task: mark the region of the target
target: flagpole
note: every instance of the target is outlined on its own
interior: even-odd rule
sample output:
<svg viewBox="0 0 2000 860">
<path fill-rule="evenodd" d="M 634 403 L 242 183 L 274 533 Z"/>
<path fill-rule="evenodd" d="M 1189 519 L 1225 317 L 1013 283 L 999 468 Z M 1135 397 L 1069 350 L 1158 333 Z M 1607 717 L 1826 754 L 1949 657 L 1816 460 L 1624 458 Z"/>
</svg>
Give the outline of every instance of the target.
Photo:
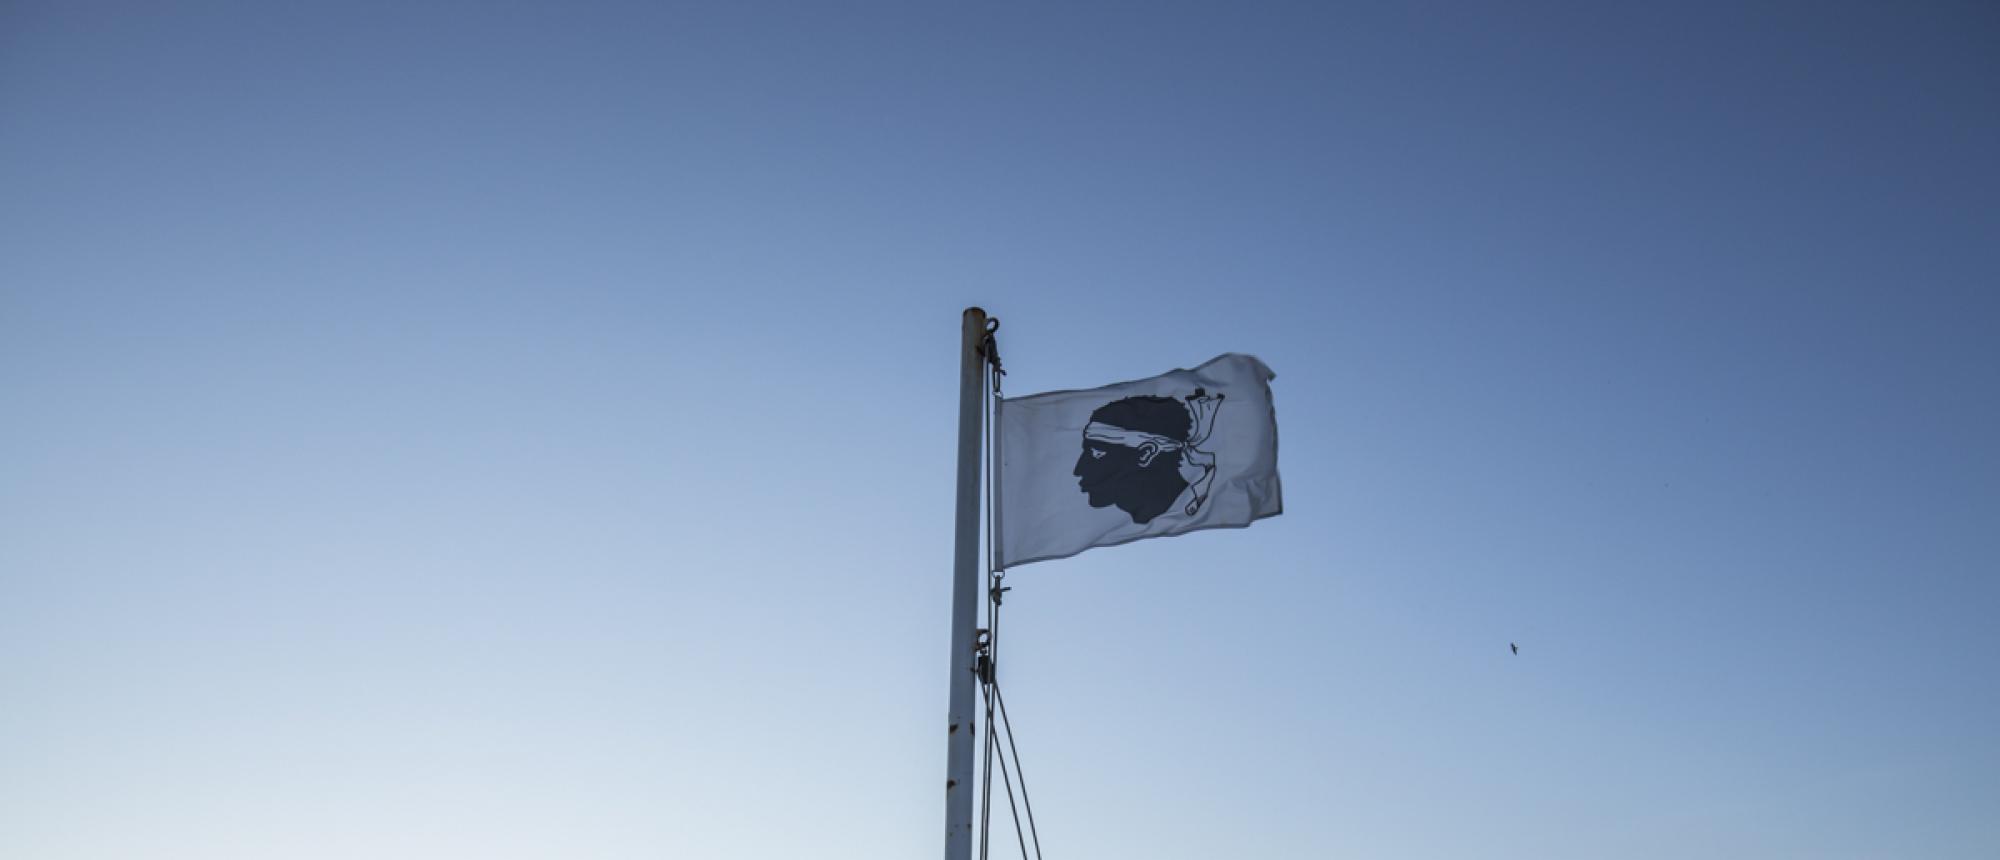
<svg viewBox="0 0 2000 860">
<path fill-rule="evenodd" d="M 963 312 L 962 328 L 955 541 L 950 652 L 950 694 L 946 796 L 946 825 L 945 860 L 968 860 L 972 857 L 973 815 L 974 710 L 976 686 L 975 659 L 980 581 L 978 566 L 980 499 L 980 472 L 984 357 L 981 352 L 988 318 L 983 310 L 974 306 Z"/>
</svg>

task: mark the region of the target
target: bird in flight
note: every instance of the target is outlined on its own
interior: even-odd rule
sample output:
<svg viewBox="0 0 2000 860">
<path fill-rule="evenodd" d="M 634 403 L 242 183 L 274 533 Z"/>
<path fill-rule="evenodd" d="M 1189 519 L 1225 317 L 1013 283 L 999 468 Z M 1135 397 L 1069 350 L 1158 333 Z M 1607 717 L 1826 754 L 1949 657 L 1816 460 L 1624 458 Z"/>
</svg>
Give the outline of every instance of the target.
<svg viewBox="0 0 2000 860">
<path fill-rule="evenodd" d="M 1514 643 L 1510 642 L 1510 649 L 1513 654 L 1518 655 L 1518 645 Z"/>
</svg>

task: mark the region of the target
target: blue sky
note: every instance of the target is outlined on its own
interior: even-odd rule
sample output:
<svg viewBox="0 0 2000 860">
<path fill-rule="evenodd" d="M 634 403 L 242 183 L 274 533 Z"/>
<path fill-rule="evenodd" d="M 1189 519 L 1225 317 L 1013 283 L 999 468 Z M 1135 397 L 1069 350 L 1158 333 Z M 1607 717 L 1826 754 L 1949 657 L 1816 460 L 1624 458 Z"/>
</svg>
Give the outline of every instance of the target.
<svg viewBox="0 0 2000 860">
<path fill-rule="evenodd" d="M 974 303 L 1000 317 L 1010 393 L 1098 385 L 1250 351 L 1275 368 L 1287 513 L 1250 529 L 1144 542 L 1014 572 L 1004 672 L 1045 846 L 1068 857 L 1988 857 L 2000 850 L 2000 445 L 1999 16 L 1983 4 L 1023 4 L 1019 5 L 13 3 L 0 4 L 0 854 L 12 857 L 935 857 L 941 838 L 957 315 Z"/>
</svg>

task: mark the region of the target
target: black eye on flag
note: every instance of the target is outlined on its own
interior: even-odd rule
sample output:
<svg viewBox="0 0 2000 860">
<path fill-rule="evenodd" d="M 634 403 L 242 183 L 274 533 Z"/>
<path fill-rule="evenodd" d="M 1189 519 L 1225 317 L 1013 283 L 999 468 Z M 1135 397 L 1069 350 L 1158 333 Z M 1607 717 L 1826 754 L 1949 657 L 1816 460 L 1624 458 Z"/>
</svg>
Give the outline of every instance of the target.
<svg viewBox="0 0 2000 860">
<path fill-rule="evenodd" d="M 1089 548 L 1208 528 L 1239 527 L 1282 511 L 1281 490 L 1276 469 L 1276 428 L 1268 382 L 1274 375 L 1255 357 L 1230 353 L 1193 369 L 1086 391 L 1056 392 L 1002 400 L 999 411 L 998 540 L 1002 566 L 1068 556 Z"/>
</svg>

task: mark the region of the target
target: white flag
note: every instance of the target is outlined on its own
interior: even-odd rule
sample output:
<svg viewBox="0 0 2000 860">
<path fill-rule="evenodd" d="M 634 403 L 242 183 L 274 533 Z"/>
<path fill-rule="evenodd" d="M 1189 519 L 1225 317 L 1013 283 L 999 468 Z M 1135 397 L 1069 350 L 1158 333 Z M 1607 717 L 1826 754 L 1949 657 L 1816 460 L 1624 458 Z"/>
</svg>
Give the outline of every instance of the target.
<svg viewBox="0 0 2000 860">
<path fill-rule="evenodd" d="M 1051 392 L 1000 401 L 998 424 L 997 528 L 1000 567 L 1072 556 L 1087 549 L 1208 528 L 1239 527 L 1282 512 L 1275 415 L 1268 382 L 1275 376 L 1257 357 L 1226 353 L 1192 370 L 1177 370 L 1152 378 L 1087 390 Z"/>
</svg>

